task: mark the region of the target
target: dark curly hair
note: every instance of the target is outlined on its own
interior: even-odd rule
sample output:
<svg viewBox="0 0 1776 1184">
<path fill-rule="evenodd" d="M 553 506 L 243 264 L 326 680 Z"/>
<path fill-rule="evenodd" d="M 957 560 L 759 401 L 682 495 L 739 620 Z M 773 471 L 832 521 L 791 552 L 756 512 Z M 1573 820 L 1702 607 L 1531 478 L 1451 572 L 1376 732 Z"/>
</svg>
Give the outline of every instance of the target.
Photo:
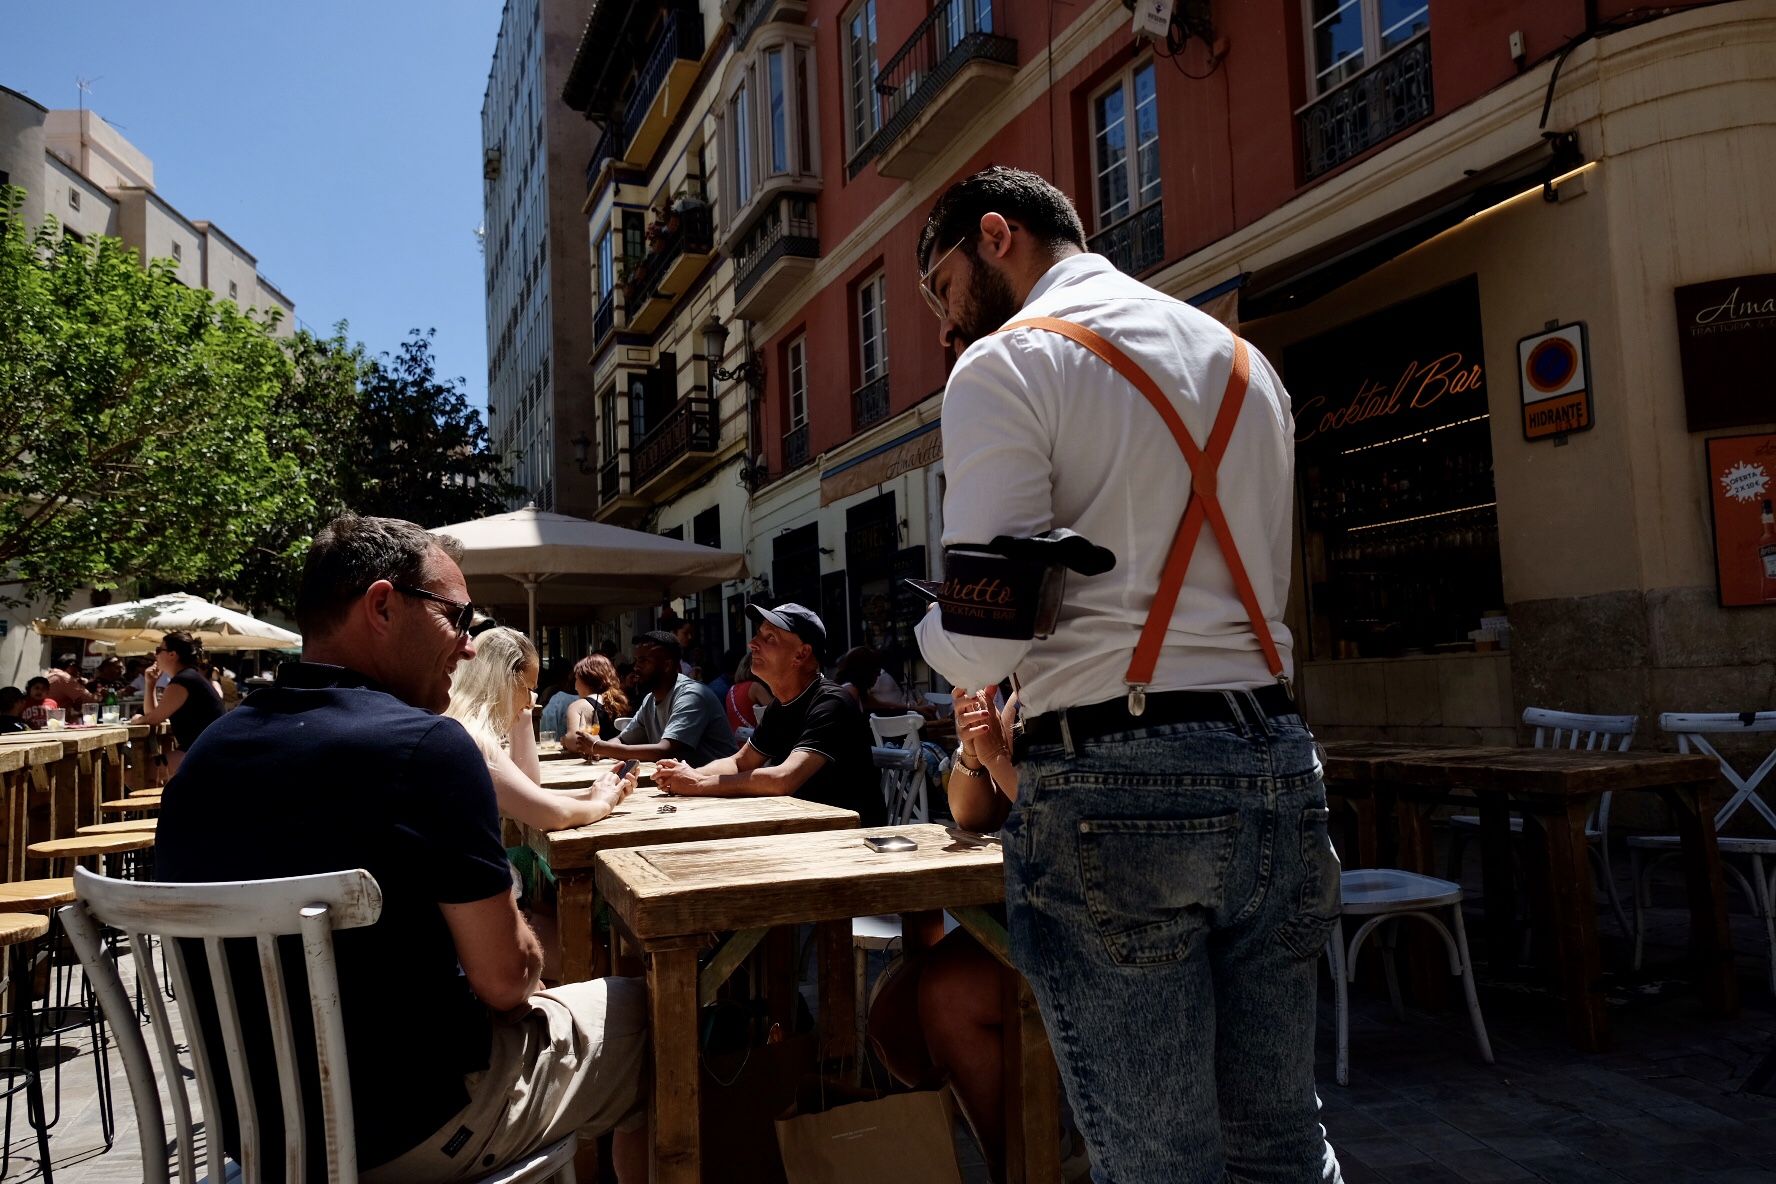
<svg viewBox="0 0 1776 1184">
<path fill-rule="evenodd" d="M 1036 241 L 1051 250 L 1067 244 L 1082 251 L 1086 249 L 1085 231 L 1077 210 L 1066 194 L 1036 173 L 994 164 L 949 187 L 932 208 L 918 241 L 917 257 L 920 274 L 927 272 L 933 260 L 958 243 L 966 243 L 964 251 L 972 255 L 982 216 L 993 211 L 1023 227 Z"/>
</svg>

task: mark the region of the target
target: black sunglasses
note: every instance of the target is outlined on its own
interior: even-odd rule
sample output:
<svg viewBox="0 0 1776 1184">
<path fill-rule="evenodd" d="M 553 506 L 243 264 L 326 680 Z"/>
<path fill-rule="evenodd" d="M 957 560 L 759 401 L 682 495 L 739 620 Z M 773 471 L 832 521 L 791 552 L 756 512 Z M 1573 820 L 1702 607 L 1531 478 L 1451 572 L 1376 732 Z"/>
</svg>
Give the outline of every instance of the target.
<svg viewBox="0 0 1776 1184">
<path fill-rule="evenodd" d="M 466 636 L 471 626 L 475 610 L 473 602 L 459 603 L 422 588 L 396 583 L 391 586 L 402 594 L 431 601 L 445 606 L 452 611 L 444 617 L 452 625 L 459 636 Z"/>
</svg>

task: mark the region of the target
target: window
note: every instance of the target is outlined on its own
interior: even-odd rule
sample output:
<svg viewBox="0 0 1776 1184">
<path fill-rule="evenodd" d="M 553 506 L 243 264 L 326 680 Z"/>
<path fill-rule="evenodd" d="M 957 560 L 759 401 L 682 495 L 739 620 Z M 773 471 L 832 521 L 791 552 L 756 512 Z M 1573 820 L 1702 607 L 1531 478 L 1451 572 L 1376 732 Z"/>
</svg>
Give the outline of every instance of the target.
<svg viewBox="0 0 1776 1184">
<path fill-rule="evenodd" d="M 1096 222 L 1098 230 L 1119 222 L 1160 198 L 1159 158 L 1155 66 L 1151 60 L 1127 74 L 1093 101 L 1093 138 L 1096 181 Z"/>
<path fill-rule="evenodd" d="M 768 51 L 765 56 L 768 100 L 769 104 L 769 137 L 770 171 L 775 174 L 787 172 L 789 167 L 789 147 L 786 85 L 783 49 L 777 48 Z"/>
<path fill-rule="evenodd" d="M 1308 0 L 1307 21 L 1309 46 L 1310 92 L 1314 97 L 1332 89 L 1428 29 L 1429 7 L 1425 0 Z"/>
<path fill-rule="evenodd" d="M 608 223 L 599 235 L 597 242 L 597 272 L 598 296 L 602 299 L 608 297 L 614 288 L 615 272 L 613 228 Z"/>
<path fill-rule="evenodd" d="M 238 285 L 236 281 L 230 280 L 228 284 L 228 295 L 231 300 L 238 300 Z"/>
<path fill-rule="evenodd" d="M 71 186 L 68 191 L 68 204 L 71 209 L 78 210 L 81 208 L 81 194 L 77 189 Z"/>
<path fill-rule="evenodd" d="M 182 251 L 181 244 L 175 241 L 171 245 L 171 257 L 176 261 L 182 260 Z"/>
<path fill-rule="evenodd" d="M 818 139 L 812 126 L 817 108 L 814 86 L 812 34 L 796 26 L 772 25 L 754 39 L 748 55 L 734 72 L 721 112 L 720 142 L 723 209 L 732 211 L 724 225 L 724 232 L 737 236 L 753 226 L 765 204 L 784 188 L 803 190 L 818 180 Z"/>
<path fill-rule="evenodd" d="M 847 19 L 845 27 L 848 115 L 851 140 L 850 149 L 853 154 L 860 150 L 880 127 L 880 109 L 875 89 L 879 68 L 877 37 L 876 0 L 863 0 Z"/>
<path fill-rule="evenodd" d="M 754 186 L 754 129 L 749 87 L 743 83 L 736 92 L 731 106 L 735 137 L 735 204 L 737 209 L 749 202 Z"/>
<path fill-rule="evenodd" d="M 992 33 L 992 9 L 991 0 L 945 0 L 946 13 L 943 23 L 947 32 L 945 47 L 946 51 L 953 49 L 968 35 L 975 32 Z"/>
<path fill-rule="evenodd" d="M 806 337 L 802 336 L 793 341 L 788 347 L 786 373 L 787 377 L 788 419 L 790 429 L 801 427 L 807 420 Z"/>
<path fill-rule="evenodd" d="M 859 287 L 857 301 L 860 353 L 860 381 L 866 385 L 885 375 L 888 367 L 885 319 L 885 274 L 879 272 Z"/>
<path fill-rule="evenodd" d="M 617 439 L 618 419 L 617 394 L 614 388 L 606 391 L 601 400 L 601 417 L 600 430 L 602 458 L 607 461 L 616 458 L 618 451 Z"/>
</svg>

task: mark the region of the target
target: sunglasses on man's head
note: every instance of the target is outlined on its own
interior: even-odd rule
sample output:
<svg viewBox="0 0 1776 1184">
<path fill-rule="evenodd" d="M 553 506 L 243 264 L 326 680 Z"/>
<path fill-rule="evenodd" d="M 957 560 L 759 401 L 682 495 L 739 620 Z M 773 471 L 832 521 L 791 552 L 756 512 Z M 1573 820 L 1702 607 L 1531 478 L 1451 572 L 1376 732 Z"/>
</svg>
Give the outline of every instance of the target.
<svg viewBox="0 0 1776 1184">
<path fill-rule="evenodd" d="M 444 617 L 454 628 L 459 637 L 468 634 L 476 611 L 473 602 L 459 603 L 422 588 L 398 583 L 391 585 L 395 590 L 407 596 L 425 599 L 445 606 L 450 610 Z"/>
</svg>

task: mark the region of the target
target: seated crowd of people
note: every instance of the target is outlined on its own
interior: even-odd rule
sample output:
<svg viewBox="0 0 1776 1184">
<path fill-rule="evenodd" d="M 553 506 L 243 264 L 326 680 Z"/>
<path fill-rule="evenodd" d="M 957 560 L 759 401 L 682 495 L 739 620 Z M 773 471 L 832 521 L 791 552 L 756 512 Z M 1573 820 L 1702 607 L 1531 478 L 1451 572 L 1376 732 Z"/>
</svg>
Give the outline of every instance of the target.
<svg viewBox="0 0 1776 1184">
<path fill-rule="evenodd" d="M 548 868 L 527 851 L 504 847 L 501 818 L 548 830 L 597 825 L 635 789 L 635 774 L 598 773 L 584 789 L 544 788 L 537 733 L 548 730 L 585 758 L 653 762 L 655 785 L 674 796 L 791 795 L 855 811 L 865 827 L 887 820 L 865 711 L 899 688 L 880 684 L 880 663 L 851 652 L 837 662 L 844 683 L 827 677 L 828 637 L 819 615 L 797 604 L 747 607 L 754 634 L 733 676 L 711 686 L 686 668 L 686 634 L 673 623 L 635 638 L 631 663 L 604 649 L 550 675 L 558 691 L 538 707 L 539 652 L 524 633 L 476 619 L 453 541 L 399 520 L 345 516 L 316 535 L 305 564 L 295 613 L 305 639 L 304 660 L 283 664 L 274 681 L 207 725 L 163 795 L 155 875 L 176 882 L 274 878 L 363 867 L 381 886 L 384 908 L 375 926 L 338 933 L 336 951 L 361 1164 L 367 1181 L 448 1180 L 477 1175 L 565 1134 L 611 1134 L 618 1179 L 646 1180 L 645 1089 L 648 1008 L 640 982 L 618 978 L 555 984 Z M 888 995 L 873 1029 L 884 1061 L 909 1082 L 952 1075 L 991 1156 L 997 1157 L 996 1079 L 979 1067 L 983 1049 L 996 1050 L 997 988 L 921 1029 L 922 1016 L 995 971 L 980 948 L 949 940 Z M 992 830 L 1004 816 L 992 786 L 1008 787 L 983 735 L 978 701 L 958 699 L 966 718 L 952 800 L 962 826 Z M 176 643 L 156 660 L 173 674 L 161 702 L 183 690 L 189 704 L 199 675 Z M 389 983 L 401 983 L 402 1024 L 386 1023 Z M 275 1105 L 259 1116 L 262 1130 L 282 1129 Z"/>
</svg>

